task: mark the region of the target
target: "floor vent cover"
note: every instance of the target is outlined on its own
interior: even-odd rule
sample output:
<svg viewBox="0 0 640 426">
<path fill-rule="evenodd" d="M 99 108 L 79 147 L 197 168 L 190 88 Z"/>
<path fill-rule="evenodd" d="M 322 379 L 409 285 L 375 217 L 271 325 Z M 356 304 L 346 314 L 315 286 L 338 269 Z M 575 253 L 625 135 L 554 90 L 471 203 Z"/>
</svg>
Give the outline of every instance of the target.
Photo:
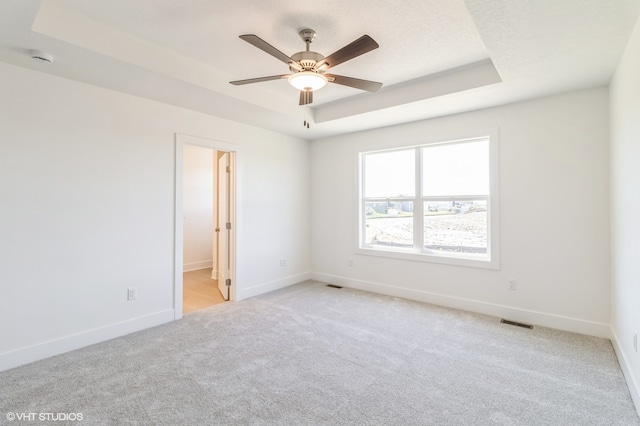
<svg viewBox="0 0 640 426">
<path fill-rule="evenodd" d="M 336 285 L 330 284 L 328 284 L 327 287 L 329 287 L 339 289 L 343 288 L 344 287 Z"/>
<path fill-rule="evenodd" d="M 531 325 L 517 322 L 503 319 L 502 318 L 500 322 L 506 324 L 520 327 L 529 329 L 533 329 L 533 326 Z"/>
</svg>

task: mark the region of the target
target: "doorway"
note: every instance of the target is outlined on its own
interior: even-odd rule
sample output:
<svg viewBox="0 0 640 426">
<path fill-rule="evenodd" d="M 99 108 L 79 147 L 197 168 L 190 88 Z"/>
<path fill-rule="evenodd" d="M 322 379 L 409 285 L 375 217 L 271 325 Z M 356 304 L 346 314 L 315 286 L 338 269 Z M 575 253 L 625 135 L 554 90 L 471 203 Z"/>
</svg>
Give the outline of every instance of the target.
<svg viewBox="0 0 640 426">
<path fill-rule="evenodd" d="M 235 251 L 236 179 L 236 145 L 184 135 L 176 135 L 176 194 L 174 303 L 175 319 L 180 319 L 182 315 L 229 300 L 235 300 Z"/>
</svg>

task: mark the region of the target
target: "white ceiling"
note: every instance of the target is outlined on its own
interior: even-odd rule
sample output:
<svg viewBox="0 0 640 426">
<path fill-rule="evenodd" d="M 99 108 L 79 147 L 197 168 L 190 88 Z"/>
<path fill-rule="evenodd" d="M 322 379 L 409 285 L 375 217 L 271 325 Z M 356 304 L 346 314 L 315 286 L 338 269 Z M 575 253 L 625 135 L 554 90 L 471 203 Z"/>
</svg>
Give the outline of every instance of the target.
<svg viewBox="0 0 640 426">
<path fill-rule="evenodd" d="M 608 84 L 640 13 L 640 0 L 348 0 L 327 0 L 316 2 L 280 0 L 3 0 L 0 4 L 0 60 L 14 64 L 309 139 L 433 117 L 572 90 Z M 311 48 L 326 56 L 366 33 L 379 43 L 380 48 L 332 68 L 331 73 L 383 82 L 383 89 L 373 94 L 333 84 L 316 92 L 311 107 L 298 107 L 298 94 L 284 79 L 243 86 L 231 86 L 228 81 L 288 73 L 286 65 L 237 37 L 242 34 L 255 34 L 288 55 L 305 49 L 297 31 L 312 27 L 318 34 Z M 40 49 L 55 56 L 52 66 L 30 60 L 28 49 Z M 301 125 L 305 118 L 313 122 L 308 130 Z"/>
</svg>

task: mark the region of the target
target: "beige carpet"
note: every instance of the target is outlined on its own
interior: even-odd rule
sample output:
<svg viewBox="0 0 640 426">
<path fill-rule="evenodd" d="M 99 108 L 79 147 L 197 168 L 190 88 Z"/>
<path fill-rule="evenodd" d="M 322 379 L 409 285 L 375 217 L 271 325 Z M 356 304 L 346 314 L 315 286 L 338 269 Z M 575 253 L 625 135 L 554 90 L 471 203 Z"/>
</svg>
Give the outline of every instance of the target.
<svg viewBox="0 0 640 426">
<path fill-rule="evenodd" d="M 536 327 L 529 330 L 499 323 L 499 319 L 348 289 L 335 289 L 311 281 L 241 302 L 220 304 L 189 315 L 182 320 L 12 370 L 0 373 L 0 424 L 5 420 L 5 413 L 82 413 L 83 421 L 68 424 L 105 425 L 343 425 L 640 425 L 609 340 Z"/>
</svg>

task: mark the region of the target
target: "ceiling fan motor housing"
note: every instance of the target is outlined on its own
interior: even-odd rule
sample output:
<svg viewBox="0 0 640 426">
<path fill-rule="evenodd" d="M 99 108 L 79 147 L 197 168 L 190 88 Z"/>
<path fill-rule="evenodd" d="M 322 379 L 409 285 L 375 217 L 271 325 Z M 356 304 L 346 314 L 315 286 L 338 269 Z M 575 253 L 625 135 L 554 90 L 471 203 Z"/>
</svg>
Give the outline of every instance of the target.
<svg viewBox="0 0 640 426">
<path fill-rule="evenodd" d="M 299 64 L 305 70 L 310 70 L 319 62 L 324 59 L 323 55 L 319 53 L 311 51 L 305 51 L 299 52 L 290 57 Z M 291 71 L 297 71 L 291 67 L 290 68 Z"/>
</svg>

